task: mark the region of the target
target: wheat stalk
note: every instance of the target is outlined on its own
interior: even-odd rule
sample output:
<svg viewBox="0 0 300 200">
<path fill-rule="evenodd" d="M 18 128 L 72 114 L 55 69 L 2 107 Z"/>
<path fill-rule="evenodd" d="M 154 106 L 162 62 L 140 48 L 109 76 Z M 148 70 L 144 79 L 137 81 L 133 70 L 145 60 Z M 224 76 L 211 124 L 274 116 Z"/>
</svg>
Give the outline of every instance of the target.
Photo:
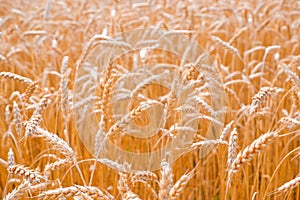
<svg viewBox="0 0 300 200">
<path fill-rule="evenodd" d="M 1 158 L 0 159 L 0 165 L 4 166 L 6 169 L 8 165 L 9 165 L 6 161 Z"/>
</svg>

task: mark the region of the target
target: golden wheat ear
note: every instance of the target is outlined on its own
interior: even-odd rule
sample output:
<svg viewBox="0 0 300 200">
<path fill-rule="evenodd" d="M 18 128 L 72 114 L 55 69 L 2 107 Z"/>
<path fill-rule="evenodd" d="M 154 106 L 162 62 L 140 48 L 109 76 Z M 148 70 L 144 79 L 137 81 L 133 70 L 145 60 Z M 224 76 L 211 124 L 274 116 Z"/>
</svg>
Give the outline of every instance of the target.
<svg viewBox="0 0 300 200">
<path fill-rule="evenodd" d="M 268 144 L 275 139 L 278 138 L 278 132 L 270 132 L 260 136 L 260 137 L 255 140 L 248 146 L 243 150 L 239 152 L 235 159 L 233 160 L 230 168 L 228 172 L 228 183 L 230 183 L 232 179 L 234 174 L 236 174 L 244 163 L 247 163 L 251 161 L 255 155 L 262 151 L 264 149 L 265 149 Z"/>
<path fill-rule="evenodd" d="M 29 78 L 25 77 L 11 72 L 0 72 L 0 77 L 5 79 L 9 79 L 18 81 L 22 83 L 28 84 L 32 84 L 34 82 Z"/>
<path fill-rule="evenodd" d="M 43 176 L 40 172 L 29 168 L 22 165 L 11 165 L 13 166 L 9 166 L 8 169 L 7 169 L 10 174 L 14 174 L 23 177 L 23 179 L 28 181 L 33 184 L 39 183 L 43 181 L 47 181 L 47 178 Z"/>
<path fill-rule="evenodd" d="M 300 176 L 297 176 L 297 177 L 285 183 L 279 187 L 274 191 L 270 193 L 269 194 L 269 195 L 273 195 L 274 194 L 278 195 L 282 193 L 285 193 L 297 187 L 300 183 Z"/>
</svg>

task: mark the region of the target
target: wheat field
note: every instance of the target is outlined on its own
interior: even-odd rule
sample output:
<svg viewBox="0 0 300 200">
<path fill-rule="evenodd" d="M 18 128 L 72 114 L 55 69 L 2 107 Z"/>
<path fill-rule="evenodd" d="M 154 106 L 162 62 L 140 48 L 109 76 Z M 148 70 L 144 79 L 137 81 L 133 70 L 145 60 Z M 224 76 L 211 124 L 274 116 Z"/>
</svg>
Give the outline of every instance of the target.
<svg viewBox="0 0 300 200">
<path fill-rule="evenodd" d="M 300 14 L 300 0 L 216 0 L 212 1 L 198 0 L 143 0 L 112 1 L 96 0 L 0 0 L 0 195 L 4 199 L 122 199 L 126 200 L 145 199 L 173 200 L 178 199 L 233 200 L 300 199 Z M 121 149 L 115 153 L 108 144 Z M 123 154 L 129 155 L 130 159 L 124 161 Z M 145 159 L 142 155 L 152 155 Z M 166 47 L 169 51 L 159 47 Z"/>
</svg>

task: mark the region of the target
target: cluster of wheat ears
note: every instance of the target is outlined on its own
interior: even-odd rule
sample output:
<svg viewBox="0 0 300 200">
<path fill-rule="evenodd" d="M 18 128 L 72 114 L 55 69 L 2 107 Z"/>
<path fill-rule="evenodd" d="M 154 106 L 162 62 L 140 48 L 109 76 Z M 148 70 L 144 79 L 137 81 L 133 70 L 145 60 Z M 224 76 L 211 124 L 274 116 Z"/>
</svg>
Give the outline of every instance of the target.
<svg viewBox="0 0 300 200">
<path fill-rule="evenodd" d="M 250 0 L 246 1 L 232 0 L 196 1 L 178 0 L 121 1 L 73 0 L 44 0 L 40 1 L 12 0 L 0 0 L 0 194 L 5 200 L 12 199 L 161 199 L 300 199 L 300 54 L 300 2 L 295 0 Z M 76 83 L 89 83 L 89 77 L 78 77 L 78 72 L 87 62 L 92 51 L 100 45 L 108 47 L 131 48 L 125 36 L 117 41 L 113 38 L 127 31 L 146 28 L 161 30 L 170 35 L 183 35 L 192 39 L 204 49 L 196 62 L 186 62 L 170 53 L 154 50 L 148 53 L 142 49 L 139 53 L 141 59 L 124 55 L 111 61 L 104 70 L 97 72 L 100 79 L 93 88 L 94 96 L 78 101 L 72 101 L 81 90 L 89 90 L 90 85 L 78 89 Z M 103 141 L 108 141 L 127 151 L 138 153 L 156 151 L 169 144 L 182 133 L 190 135 L 192 131 L 192 142 L 185 146 L 188 150 L 176 160 L 169 160 L 171 152 L 160 159 L 160 168 L 152 171 L 147 168 L 138 170 L 133 168 L 135 163 L 95 157 L 103 148 Z M 95 153 L 89 149 L 79 136 L 75 113 L 91 104 L 95 106 L 92 111 L 99 123 L 99 130 L 94 136 Z M 162 123 L 155 135 L 147 139 L 140 139 L 126 133 L 134 132 L 132 124 L 138 124 L 140 128 L 158 119 L 149 118 L 150 110 L 160 106 Z M 214 104 L 211 88 L 212 84 L 224 92 L 222 109 Z M 214 137 L 206 137 L 213 123 L 219 126 Z M 156 44 L 156 40 L 145 40 L 137 35 L 138 44 Z M 164 86 L 157 84 L 164 79 L 168 79 L 172 70 L 173 82 Z M 181 39 L 170 45 L 185 51 Z M 215 68 L 216 77 L 206 72 Z M 84 120 L 88 115 L 84 114 L 76 118 Z M 86 134 L 92 134 L 88 127 L 85 123 Z M 137 67 L 150 64 L 151 68 Z M 218 118 L 220 112 L 224 118 Z M 120 108 L 115 109 L 116 102 Z"/>
</svg>

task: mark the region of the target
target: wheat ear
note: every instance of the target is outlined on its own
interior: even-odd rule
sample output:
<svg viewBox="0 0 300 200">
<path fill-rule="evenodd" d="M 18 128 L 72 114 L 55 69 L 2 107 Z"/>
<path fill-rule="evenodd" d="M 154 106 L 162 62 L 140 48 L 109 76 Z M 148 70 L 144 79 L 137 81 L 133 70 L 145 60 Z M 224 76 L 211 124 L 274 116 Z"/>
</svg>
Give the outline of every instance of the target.
<svg viewBox="0 0 300 200">
<path fill-rule="evenodd" d="M 14 80 L 28 84 L 32 84 L 33 82 L 32 80 L 26 77 L 24 77 L 20 75 L 9 72 L 0 72 L 0 77 L 7 79 L 11 79 Z"/>
<path fill-rule="evenodd" d="M 135 171 L 134 173 L 133 171 L 132 180 L 133 182 L 144 181 L 157 181 L 158 179 L 157 175 L 152 172 L 148 171 Z"/>
<path fill-rule="evenodd" d="M 108 137 L 112 135 L 119 130 L 121 130 L 125 128 L 132 120 L 138 117 L 146 110 L 150 108 L 154 105 L 158 103 L 159 102 L 152 100 L 148 100 L 150 101 L 142 102 L 141 102 L 139 106 L 135 109 L 131 110 L 128 114 L 123 117 L 112 126 L 109 130 L 107 134 L 107 138 Z"/>
<path fill-rule="evenodd" d="M 232 178 L 233 174 L 237 173 L 241 166 L 243 164 L 251 161 L 254 156 L 260 152 L 273 140 L 278 137 L 278 132 L 270 132 L 261 136 L 255 140 L 248 146 L 243 150 L 239 152 L 237 156 L 232 163 L 228 173 L 228 184 L 229 184 Z"/>
<path fill-rule="evenodd" d="M 180 178 L 173 186 L 170 190 L 169 195 L 169 196 L 171 200 L 175 200 L 179 198 L 179 197 L 183 192 L 184 189 L 188 183 L 188 182 L 192 177 L 194 172 L 192 171 L 187 174 L 185 174 L 182 176 Z"/>
<path fill-rule="evenodd" d="M 281 90 L 280 88 L 272 87 L 262 87 L 259 92 L 252 97 L 252 102 L 249 108 L 250 114 L 250 115 L 254 113 L 258 107 L 260 105 L 266 100 L 269 95 L 282 91 Z"/>
<path fill-rule="evenodd" d="M 211 39 L 218 44 L 226 49 L 227 49 L 231 52 L 236 55 L 241 59 L 241 54 L 240 56 L 239 50 L 234 47 L 229 43 L 224 41 L 220 38 L 215 36 L 212 36 Z"/>
<path fill-rule="evenodd" d="M 11 122 L 12 114 L 11 109 L 11 105 L 6 105 L 5 110 L 5 121 L 8 126 Z"/>
<path fill-rule="evenodd" d="M 138 196 L 137 194 L 136 194 L 131 191 L 128 191 L 124 194 L 123 199 L 124 200 L 141 200 Z"/>
<path fill-rule="evenodd" d="M 26 89 L 26 91 L 25 91 L 23 100 L 25 103 L 29 102 L 29 100 L 35 89 L 37 89 L 38 82 L 34 81 L 36 82 L 31 83 Z"/>
<path fill-rule="evenodd" d="M 68 159 L 70 158 L 67 158 L 63 159 L 59 159 L 56 161 L 52 163 L 46 165 L 44 171 L 44 175 L 47 177 L 49 177 L 50 173 L 50 171 L 53 171 L 58 168 L 62 166 L 69 165 L 67 164 L 72 164 L 72 160 Z"/>
<path fill-rule="evenodd" d="M 167 161 L 163 160 L 161 164 L 162 168 L 161 169 L 161 178 L 159 184 L 159 199 L 164 200 L 168 200 L 170 199 L 169 196 L 170 191 L 173 185 L 173 176 L 172 169 L 170 165 Z"/>
<path fill-rule="evenodd" d="M 42 181 L 47 181 L 47 179 L 43 176 L 38 171 L 30 169 L 29 168 L 22 165 L 13 165 L 8 167 L 8 172 L 11 174 L 15 174 L 19 176 L 22 176 L 23 178 L 31 183 L 40 183 Z"/>
<path fill-rule="evenodd" d="M 119 172 L 119 178 L 117 188 L 122 197 L 125 198 L 126 193 L 131 192 L 131 188 L 133 188 L 135 184 L 132 180 L 132 174 L 128 173 Z"/>
<path fill-rule="evenodd" d="M 277 188 L 275 192 L 278 193 L 283 193 L 288 191 L 296 187 L 300 184 L 300 176 L 297 176 L 297 177 L 287 182 L 278 188 Z"/>
<path fill-rule="evenodd" d="M 233 120 L 227 124 L 224 128 L 219 138 L 219 140 L 224 141 L 225 141 L 228 134 L 231 128 L 231 127 L 235 121 Z"/>
<path fill-rule="evenodd" d="M 27 182 L 26 180 L 24 181 L 16 188 L 11 192 L 6 195 L 3 199 L 4 200 L 10 200 L 19 199 L 19 197 L 18 199 L 19 195 L 21 195 L 21 191 L 22 192 L 29 187 L 30 184 L 28 180 Z"/>
<path fill-rule="evenodd" d="M 228 169 L 230 169 L 234 160 L 236 157 L 237 145 L 238 135 L 236 129 L 237 128 L 234 128 L 230 135 L 229 144 L 228 153 L 228 157 L 227 161 Z"/>
<path fill-rule="evenodd" d="M 71 147 L 62 139 L 55 134 L 54 134 L 43 129 L 39 127 L 36 127 L 36 132 L 39 133 L 34 136 L 44 136 L 45 140 L 46 140 L 53 146 L 55 150 L 57 150 L 63 155 L 67 158 L 75 162 L 76 160 L 76 155 Z"/>
<path fill-rule="evenodd" d="M 45 35 L 48 33 L 46 31 L 40 30 L 32 30 L 28 31 L 25 31 L 23 34 L 23 36 L 34 36 L 41 35 Z"/>
<path fill-rule="evenodd" d="M 14 100 L 13 105 L 14 121 L 16 127 L 16 131 L 18 136 L 21 136 L 22 122 L 22 120 L 20 110 L 17 103 Z"/>
<path fill-rule="evenodd" d="M 12 166 L 15 165 L 15 158 L 14 153 L 11 147 L 8 152 L 8 161 L 7 162 L 8 166 Z"/>
<path fill-rule="evenodd" d="M 60 88 L 59 90 L 61 94 L 61 108 L 64 113 L 67 112 L 68 112 L 69 99 L 68 88 L 68 83 L 67 70 L 69 61 L 69 57 L 67 56 L 66 55 L 63 59 L 61 66 L 61 75 Z"/>
<path fill-rule="evenodd" d="M 66 187 L 64 188 L 59 188 L 51 190 L 48 190 L 41 193 L 37 196 L 38 198 L 49 199 L 53 198 L 57 199 L 65 197 L 77 196 L 81 196 L 81 194 L 84 194 L 92 198 L 93 199 L 101 199 L 110 200 L 114 198 L 109 194 L 105 194 L 99 189 L 95 187 L 89 186 L 83 186 L 75 185 L 73 186 Z"/>
</svg>

